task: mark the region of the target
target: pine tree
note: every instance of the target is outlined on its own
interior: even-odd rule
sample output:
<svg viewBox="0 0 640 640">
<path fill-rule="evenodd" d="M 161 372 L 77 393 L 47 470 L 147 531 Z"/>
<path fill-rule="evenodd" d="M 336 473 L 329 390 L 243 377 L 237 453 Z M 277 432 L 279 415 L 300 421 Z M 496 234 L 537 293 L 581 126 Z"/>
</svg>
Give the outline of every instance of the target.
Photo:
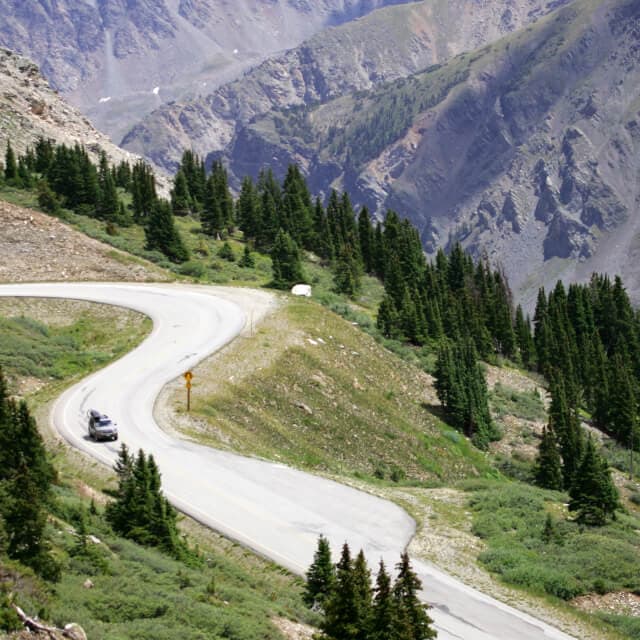
<svg viewBox="0 0 640 640">
<path fill-rule="evenodd" d="M 371 577 L 363 551 L 360 550 L 354 562 L 353 569 L 353 579 L 355 596 L 356 614 L 354 625 L 357 630 L 354 637 L 360 640 L 368 640 L 370 631 L 372 611 L 372 600 Z"/>
<path fill-rule="evenodd" d="M 393 596 L 396 614 L 396 637 L 405 640 L 426 640 L 437 637 L 437 633 L 432 627 L 433 621 L 427 613 L 428 607 L 419 600 L 418 594 L 423 585 L 413 570 L 407 552 L 401 554 L 401 560 L 396 566 L 397 576 L 393 589 Z"/>
<path fill-rule="evenodd" d="M 179 169 L 174 178 L 174 185 L 171 191 L 171 205 L 173 214 L 179 216 L 186 216 L 192 212 L 192 198 L 188 187 L 187 180 L 183 171 Z"/>
<path fill-rule="evenodd" d="M 273 286 L 282 289 L 289 289 L 293 284 L 304 282 L 304 277 L 299 249 L 294 240 L 285 232 L 281 229 L 275 239 L 273 247 L 271 251 L 273 278 Z"/>
<path fill-rule="evenodd" d="M 360 267 L 359 262 L 354 254 L 354 248 L 349 244 L 343 244 L 339 250 L 334 269 L 334 286 L 337 293 L 343 294 L 354 299 L 359 292 L 361 286 Z"/>
<path fill-rule="evenodd" d="M 341 557 L 336 566 L 336 579 L 335 586 L 330 596 L 325 602 L 325 615 L 321 627 L 326 637 L 332 640 L 354 640 L 358 638 L 359 630 L 356 624 L 358 617 L 357 597 L 353 574 L 353 562 L 348 544 L 344 543 L 342 550 Z"/>
<path fill-rule="evenodd" d="M 569 492 L 570 496 L 569 510 L 577 512 L 576 520 L 581 523 L 594 526 L 600 526 L 606 523 L 607 518 L 614 515 L 616 510 L 619 506 L 618 493 L 611 477 L 607 462 L 597 452 L 591 436 L 587 441 L 585 452 Z"/>
<path fill-rule="evenodd" d="M 392 596 L 391 579 L 385 568 L 384 562 L 381 559 L 377 576 L 372 608 L 371 631 L 370 636 L 371 640 L 393 640 L 397 638 L 396 631 L 396 619 L 395 604 Z"/>
<path fill-rule="evenodd" d="M 8 140 L 5 154 L 4 173 L 5 181 L 9 184 L 15 185 L 19 182 L 18 169 L 15 153 L 9 141 Z"/>
<path fill-rule="evenodd" d="M 171 208 L 168 202 L 161 200 L 157 200 L 151 207 L 145 223 L 145 233 L 148 250 L 158 250 L 168 257 L 171 261 L 176 263 L 183 262 L 188 259 L 189 255 L 188 251 L 184 245 L 175 224 Z"/>
<path fill-rule="evenodd" d="M 562 471 L 561 460 L 554 432 L 551 426 L 548 426 L 543 429 L 542 437 L 538 449 L 534 472 L 535 483 L 542 488 L 554 490 L 562 490 L 564 486 Z"/>
<path fill-rule="evenodd" d="M 322 608 L 325 602 L 330 595 L 334 587 L 336 577 L 335 573 L 335 569 L 332 563 L 330 546 L 328 541 L 324 536 L 320 535 L 318 541 L 317 549 L 314 555 L 314 559 L 307 572 L 305 589 L 303 597 L 306 604 L 311 608 L 318 607 Z"/>
<path fill-rule="evenodd" d="M 255 261 L 252 254 L 250 249 L 249 244 L 245 244 L 242 257 L 239 262 L 239 266 L 246 268 L 255 268 Z"/>
<path fill-rule="evenodd" d="M 205 233 L 213 237 L 219 237 L 223 234 L 225 227 L 225 221 L 223 211 L 219 199 L 217 186 L 213 176 L 209 176 L 205 184 L 204 193 L 203 209 L 201 213 L 201 219 L 203 230 Z"/>
</svg>

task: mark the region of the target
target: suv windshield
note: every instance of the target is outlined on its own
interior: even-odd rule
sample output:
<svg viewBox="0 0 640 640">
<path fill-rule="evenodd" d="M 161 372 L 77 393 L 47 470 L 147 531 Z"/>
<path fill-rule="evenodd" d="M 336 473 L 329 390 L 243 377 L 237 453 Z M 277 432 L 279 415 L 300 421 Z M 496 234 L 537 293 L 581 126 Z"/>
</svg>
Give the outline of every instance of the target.
<svg viewBox="0 0 640 640">
<path fill-rule="evenodd" d="M 98 426 L 109 426 L 111 425 L 111 421 L 109 418 L 103 417 L 104 418 L 100 418 L 97 423 Z"/>
</svg>

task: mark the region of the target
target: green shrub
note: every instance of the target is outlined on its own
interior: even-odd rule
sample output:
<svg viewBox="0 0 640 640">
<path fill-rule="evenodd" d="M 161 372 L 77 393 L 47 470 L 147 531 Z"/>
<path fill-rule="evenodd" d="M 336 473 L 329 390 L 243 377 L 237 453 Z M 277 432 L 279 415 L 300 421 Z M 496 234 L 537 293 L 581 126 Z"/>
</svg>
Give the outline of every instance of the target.
<svg viewBox="0 0 640 640">
<path fill-rule="evenodd" d="M 204 265 L 200 262 L 196 261 L 188 261 L 178 266 L 178 272 L 182 275 L 191 276 L 189 277 L 199 278 L 203 277 L 205 273 L 205 269 Z"/>
</svg>

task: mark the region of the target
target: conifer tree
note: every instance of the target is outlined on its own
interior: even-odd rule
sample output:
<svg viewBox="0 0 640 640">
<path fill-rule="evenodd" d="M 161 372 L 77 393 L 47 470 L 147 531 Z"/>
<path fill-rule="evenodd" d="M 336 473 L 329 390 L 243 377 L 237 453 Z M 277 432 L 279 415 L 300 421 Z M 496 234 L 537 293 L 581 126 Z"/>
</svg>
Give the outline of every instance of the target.
<svg viewBox="0 0 640 640">
<path fill-rule="evenodd" d="M 5 154 L 4 173 L 5 181 L 9 184 L 16 185 L 19 179 L 18 172 L 18 168 L 15 153 L 10 142 L 8 140 Z"/>
<path fill-rule="evenodd" d="M 205 183 L 204 194 L 203 209 L 200 216 L 204 233 L 214 237 L 218 237 L 222 235 L 226 227 L 225 218 L 221 204 L 219 200 L 218 187 L 212 174 Z"/>
<path fill-rule="evenodd" d="M 173 214 L 179 216 L 186 216 L 192 212 L 192 198 L 188 187 L 187 180 L 183 171 L 179 169 L 174 178 L 174 185 L 171 191 L 171 205 Z"/>
<path fill-rule="evenodd" d="M 569 510 L 577 512 L 576 520 L 581 523 L 596 526 L 604 525 L 608 517 L 612 517 L 619 506 L 618 492 L 611 478 L 607 462 L 596 451 L 593 440 L 590 436 L 587 442 L 585 452 L 569 492 L 570 496 Z"/>
<path fill-rule="evenodd" d="M 55 470 L 49 461 L 41 436 L 25 402 L 17 403 L 8 397 L 7 384 L 0 368 L 0 522 L 7 554 L 31 567 L 45 579 L 56 580 L 60 578 L 60 567 L 49 553 L 49 546 L 45 536 L 46 506 L 51 494 L 51 486 L 56 477 Z"/>
<path fill-rule="evenodd" d="M 554 490 L 562 490 L 564 486 L 562 471 L 561 460 L 554 432 L 552 426 L 548 426 L 543 429 L 542 437 L 539 446 L 534 471 L 535 483 L 542 488 Z"/>
<path fill-rule="evenodd" d="M 242 182 L 241 189 L 236 205 L 237 224 L 244 234 L 244 239 L 248 241 L 253 240 L 259 235 L 260 223 L 260 217 L 258 196 L 251 178 L 245 177 Z"/>
<path fill-rule="evenodd" d="M 305 589 L 303 598 L 308 607 L 323 607 L 325 602 L 330 595 L 334 587 L 336 577 L 334 568 L 331 557 L 331 549 L 328 541 L 323 535 L 319 535 L 317 548 L 314 555 L 314 559 L 307 572 Z"/>
<path fill-rule="evenodd" d="M 275 239 L 273 247 L 271 251 L 273 278 L 273 284 L 276 288 L 285 289 L 289 288 L 294 284 L 304 282 L 300 252 L 296 243 L 289 235 L 281 229 Z"/>
<path fill-rule="evenodd" d="M 145 224 L 145 233 L 148 250 L 158 250 L 168 257 L 171 261 L 176 263 L 183 262 L 188 259 L 189 254 L 176 227 L 170 205 L 169 203 L 163 200 L 156 200 L 149 212 Z"/>
<path fill-rule="evenodd" d="M 396 614 L 396 638 L 406 640 L 426 640 L 437 637 L 437 633 L 432 627 L 433 621 L 427 613 L 428 607 L 419 600 L 418 594 L 423 585 L 413 570 L 407 552 L 401 554 L 401 559 L 397 566 L 397 576 L 393 589 L 393 596 Z"/>
<path fill-rule="evenodd" d="M 376 580 L 373 600 L 370 636 L 371 640 L 394 640 L 397 636 L 396 616 L 395 605 L 392 594 L 391 579 L 385 568 L 384 562 L 381 559 Z"/>
<path fill-rule="evenodd" d="M 345 542 L 342 549 L 341 557 L 336 566 L 336 577 L 335 586 L 330 596 L 325 602 L 325 615 L 321 627 L 326 637 L 332 640 L 355 640 L 358 636 L 360 631 L 357 625 L 358 615 L 358 608 L 357 597 L 353 573 L 353 562 L 348 544 Z"/>
<path fill-rule="evenodd" d="M 374 273 L 375 268 L 374 259 L 374 232 L 367 207 L 362 207 L 358 216 L 358 229 L 359 241 L 363 264 L 365 272 L 370 274 Z"/>
<path fill-rule="evenodd" d="M 244 245 L 243 255 L 239 262 L 239 266 L 246 268 L 251 268 L 255 267 L 255 261 L 248 243 Z"/>
<path fill-rule="evenodd" d="M 357 630 L 353 636 L 359 640 L 368 640 L 371 625 L 372 605 L 372 600 L 371 577 L 363 551 L 360 550 L 353 564 L 353 578 L 355 597 L 356 616 L 353 622 Z"/>
<path fill-rule="evenodd" d="M 360 263 L 351 244 L 345 243 L 339 248 L 334 268 L 334 283 L 335 291 L 354 299 L 360 291 L 361 285 Z"/>
</svg>

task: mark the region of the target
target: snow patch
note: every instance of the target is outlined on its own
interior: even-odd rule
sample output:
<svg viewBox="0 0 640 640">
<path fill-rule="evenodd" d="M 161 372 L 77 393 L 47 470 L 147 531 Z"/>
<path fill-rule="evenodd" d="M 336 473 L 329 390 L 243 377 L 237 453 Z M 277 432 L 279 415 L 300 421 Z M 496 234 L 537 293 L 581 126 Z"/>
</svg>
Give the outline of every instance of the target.
<svg viewBox="0 0 640 640">
<path fill-rule="evenodd" d="M 153 94 L 157 96 L 159 93 L 160 87 L 158 86 L 156 86 L 152 91 Z"/>
<path fill-rule="evenodd" d="M 110 101 L 111 100 L 111 96 L 107 96 L 109 97 L 103 97 L 99 99 L 99 103 L 105 103 Z"/>
</svg>

